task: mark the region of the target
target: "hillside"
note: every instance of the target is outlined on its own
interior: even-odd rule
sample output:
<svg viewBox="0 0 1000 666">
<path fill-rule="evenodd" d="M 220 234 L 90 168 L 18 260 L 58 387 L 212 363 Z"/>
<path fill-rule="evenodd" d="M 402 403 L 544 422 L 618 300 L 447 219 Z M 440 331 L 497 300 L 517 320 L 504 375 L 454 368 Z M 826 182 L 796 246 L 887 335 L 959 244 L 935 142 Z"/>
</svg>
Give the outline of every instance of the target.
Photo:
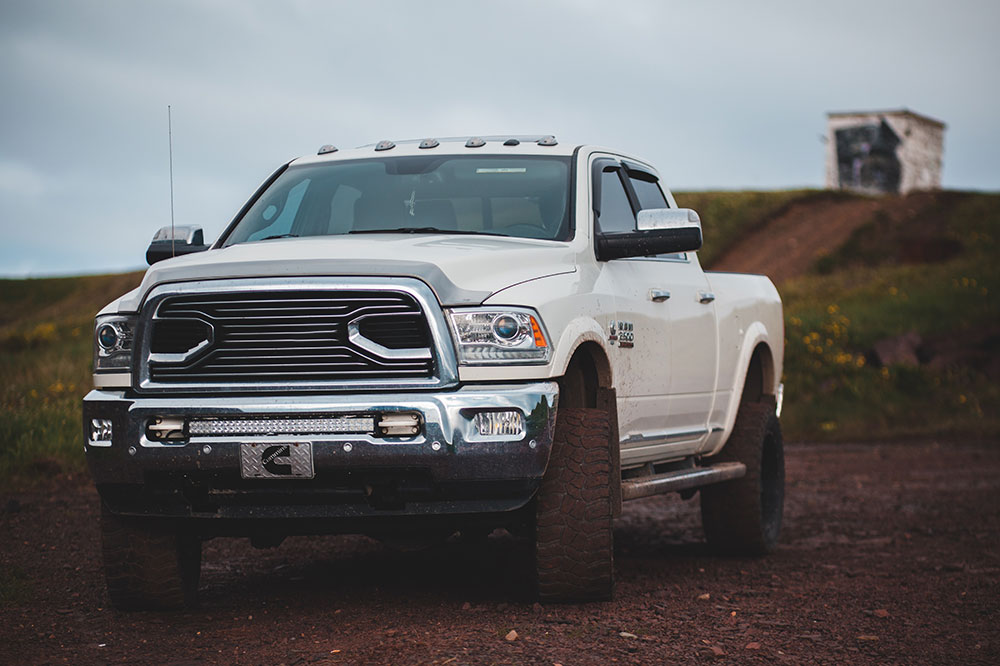
<svg viewBox="0 0 1000 666">
<path fill-rule="evenodd" d="M 708 268 L 763 273 L 773 277 L 786 304 L 786 410 L 782 420 L 788 439 L 864 439 L 949 434 L 973 439 L 1000 433 L 1000 263 L 996 243 L 1000 228 L 1000 195 L 946 192 L 876 198 L 803 190 L 778 192 L 678 192 L 678 204 L 700 210 L 707 242 L 699 257 Z M 57 469 L 82 471 L 80 399 L 90 386 L 92 317 L 101 306 L 139 283 L 141 273 L 73 278 L 0 280 L 0 416 L 0 479 L 33 479 Z"/>
<path fill-rule="evenodd" d="M 786 306 L 786 412 L 782 421 L 789 437 L 813 439 L 860 439 L 951 434 L 975 438 L 1000 433 L 1000 265 L 996 242 L 1000 227 L 1000 195 L 953 192 L 924 192 L 902 197 L 864 197 L 826 193 L 804 193 L 735 229 L 721 240 L 726 249 L 708 263 L 711 269 L 763 273 L 775 280 Z M 702 216 L 707 230 L 715 220 Z M 684 195 L 677 195 L 679 205 L 687 205 Z"/>
</svg>

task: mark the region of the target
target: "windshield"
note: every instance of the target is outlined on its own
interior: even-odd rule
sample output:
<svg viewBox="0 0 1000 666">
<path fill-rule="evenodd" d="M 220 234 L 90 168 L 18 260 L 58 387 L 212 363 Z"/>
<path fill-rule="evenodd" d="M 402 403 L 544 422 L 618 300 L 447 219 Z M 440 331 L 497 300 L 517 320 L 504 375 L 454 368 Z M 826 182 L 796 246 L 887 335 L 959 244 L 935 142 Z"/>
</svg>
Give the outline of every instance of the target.
<svg viewBox="0 0 1000 666">
<path fill-rule="evenodd" d="M 569 216 L 569 157 L 465 155 L 459 156 L 417 156 L 358 160 L 289 167 L 265 191 L 231 231 L 222 246 L 277 238 L 368 233 L 471 233 L 566 241 L 571 235 Z"/>
</svg>

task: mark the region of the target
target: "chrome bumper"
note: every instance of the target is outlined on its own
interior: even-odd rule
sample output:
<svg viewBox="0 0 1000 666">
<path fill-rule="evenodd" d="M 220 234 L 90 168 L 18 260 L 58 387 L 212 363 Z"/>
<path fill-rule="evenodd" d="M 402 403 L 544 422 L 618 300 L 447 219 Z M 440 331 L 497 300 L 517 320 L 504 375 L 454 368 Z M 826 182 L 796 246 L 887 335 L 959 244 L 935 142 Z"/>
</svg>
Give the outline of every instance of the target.
<svg viewBox="0 0 1000 666">
<path fill-rule="evenodd" d="M 548 463 L 554 428 L 558 389 L 554 381 L 529 384 L 466 386 L 453 391 L 340 395 L 188 397 L 130 397 L 124 392 L 94 390 L 83 399 L 84 446 L 91 472 L 104 501 L 116 513 L 154 517 L 269 518 L 321 518 L 472 513 L 510 511 L 524 505 L 532 497 Z M 147 424 L 155 417 L 295 417 L 320 414 L 378 414 L 416 411 L 422 418 L 421 432 L 413 437 L 381 438 L 358 434 L 219 436 L 192 436 L 173 444 L 151 441 L 146 435 Z M 305 441 L 311 442 L 315 475 L 312 479 L 243 479 L 241 473 L 241 443 L 279 444 Z M 473 415 L 481 410 L 519 410 L 524 416 L 525 430 L 522 436 L 480 436 Z M 111 436 L 107 441 L 91 441 L 92 420 L 110 420 Z"/>
</svg>

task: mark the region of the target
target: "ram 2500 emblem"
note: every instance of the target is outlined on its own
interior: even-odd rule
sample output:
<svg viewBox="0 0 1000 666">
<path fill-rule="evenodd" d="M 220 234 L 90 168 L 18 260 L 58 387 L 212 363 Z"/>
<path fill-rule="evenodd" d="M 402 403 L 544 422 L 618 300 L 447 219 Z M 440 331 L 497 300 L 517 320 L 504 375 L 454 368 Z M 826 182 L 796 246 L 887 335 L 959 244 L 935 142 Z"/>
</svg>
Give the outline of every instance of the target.
<svg viewBox="0 0 1000 666">
<path fill-rule="evenodd" d="M 632 322 L 624 321 L 615 321 L 613 320 L 609 322 L 609 335 L 608 337 L 609 343 L 613 345 L 617 342 L 619 347 L 624 348 L 630 348 L 634 347 L 634 328 Z"/>
</svg>

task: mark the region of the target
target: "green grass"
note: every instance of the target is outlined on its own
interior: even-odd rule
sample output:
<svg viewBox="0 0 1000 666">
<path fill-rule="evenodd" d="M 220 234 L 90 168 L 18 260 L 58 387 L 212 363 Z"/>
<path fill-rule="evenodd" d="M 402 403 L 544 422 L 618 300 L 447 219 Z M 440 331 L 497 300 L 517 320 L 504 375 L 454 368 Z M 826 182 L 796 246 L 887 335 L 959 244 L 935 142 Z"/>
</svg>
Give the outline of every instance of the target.
<svg viewBox="0 0 1000 666">
<path fill-rule="evenodd" d="M 18 485 L 61 471 L 76 473 L 84 469 L 81 400 L 91 387 L 92 341 L 93 316 L 105 304 L 138 284 L 141 273 L 118 275 L 0 281 L 0 301 L 3 313 L 0 323 L 0 445 L 0 479 Z"/>
<path fill-rule="evenodd" d="M 996 335 L 1000 330 L 1000 265 L 995 236 L 1000 229 L 1000 195 L 962 195 L 935 219 L 940 235 L 960 240 L 965 250 L 947 261 L 909 265 L 893 261 L 872 267 L 861 266 L 846 254 L 838 257 L 830 274 L 805 276 L 783 284 L 780 289 L 785 305 L 786 327 L 785 379 L 787 408 L 782 420 L 788 437 L 795 439 L 860 439 L 942 435 L 990 437 L 1000 434 L 1000 390 L 985 366 L 998 354 Z M 935 365 L 872 367 L 869 351 L 875 342 L 912 331 L 918 333 L 924 341 L 949 342 L 965 352 L 976 352 L 987 363 L 958 362 L 939 367 Z M 859 237 L 876 236 L 885 256 L 898 256 L 896 244 L 905 240 L 906 220 L 896 226 L 905 233 L 872 233 L 871 228 L 860 230 Z M 874 252 L 856 237 L 847 243 L 860 250 L 856 256 Z"/>
</svg>

